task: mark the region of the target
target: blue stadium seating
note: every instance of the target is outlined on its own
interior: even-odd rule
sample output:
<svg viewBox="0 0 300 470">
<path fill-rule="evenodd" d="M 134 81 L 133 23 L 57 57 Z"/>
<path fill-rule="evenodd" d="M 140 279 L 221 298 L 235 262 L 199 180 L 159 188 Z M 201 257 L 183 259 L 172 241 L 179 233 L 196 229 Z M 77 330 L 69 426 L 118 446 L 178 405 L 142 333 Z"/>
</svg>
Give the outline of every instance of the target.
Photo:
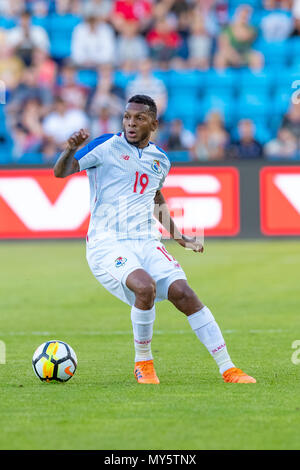
<svg viewBox="0 0 300 470">
<path fill-rule="evenodd" d="M 186 162 L 190 160 L 189 153 L 186 151 L 170 151 L 172 152 L 168 152 L 168 157 L 171 162 Z"/>
<path fill-rule="evenodd" d="M 129 81 L 133 80 L 136 76 L 136 73 L 124 73 L 124 72 L 120 70 L 116 70 L 114 74 L 114 81 L 115 85 L 123 89 L 125 89 L 129 82 Z"/>
<path fill-rule="evenodd" d="M 197 113 L 198 121 L 202 121 L 206 119 L 207 114 L 213 111 L 217 111 L 220 112 L 224 119 L 225 125 L 230 128 L 234 123 L 236 119 L 236 110 L 234 98 L 226 98 L 222 97 L 217 94 L 209 93 L 211 94 L 207 94 L 199 104 L 199 108 Z"/>
<path fill-rule="evenodd" d="M 290 49 L 289 40 L 278 42 L 280 41 L 274 42 L 270 42 L 263 40 L 265 39 L 260 38 L 255 43 L 253 47 L 256 50 L 261 51 L 265 58 L 265 65 L 268 66 L 270 65 L 280 67 L 284 67 L 288 65 L 290 53 Z"/>
<path fill-rule="evenodd" d="M 275 86 L 275 77 L 272 73 L 268 73 L 266 70 L 258 72 L 254 72 L 247 69 L 243 69 L 239 75 L 239 95 L 245 90 L 252 92 L 264 93 L 266 96 L 270 96 L 274 86 Z"/>
<path fill-rule="evenodd" d="M 81 21 L 81 17 L 72 14 L 60 15 L 53 13 L 49 18 L 49 34 L 51 42 L 51 55 L 56 59 L 62 59 L 70 56 L 71 52 L 71 44 L 72 34 L 74 29 Z"/>
<path fill-rule="evenodd" d="M 98 79 L 98 75 L 96 71 L 87 69 L 81 69 L 83 70 L 78 70 L 77 75 L 77 82 L 88 87 L 96 87 L 97 85 Z"/>
<path fill-rule="evenodd" d="M 207 71 L 204 75 L 205 79 L 205 91 L 206 93 L 211 91 L 215 94 L 219 94 L 219 93 L 232 95 L 236 92 L 240 78 L 239 77 L 239 71 L 229 68 L 223 71 L 211 70 Z"/>
</svg>

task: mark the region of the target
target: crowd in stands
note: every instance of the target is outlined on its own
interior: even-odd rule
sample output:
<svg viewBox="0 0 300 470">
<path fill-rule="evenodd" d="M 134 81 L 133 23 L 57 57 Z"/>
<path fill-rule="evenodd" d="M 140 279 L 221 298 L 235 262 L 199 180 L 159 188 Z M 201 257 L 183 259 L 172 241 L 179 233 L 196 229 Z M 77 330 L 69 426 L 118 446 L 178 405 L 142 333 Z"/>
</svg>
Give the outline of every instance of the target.
<svg viewBox="0 0 300 470">
<path fill-rule="evenodd" d="M 0 163 L 40 163 L 53 164 L 71 133 L 81 128 L 89 128 L 92 138 L 108 132 L 118 132 L 122 127 L 122 116 L 127 98 L 139 93 L 150 95 L 157 102 L 160 124 L 159 130 L 153 138 L 174 160 L 209 161 L 252 159 L 300 159 L 300 103 L 294 83 L 300 70 L 300 0 L 34 0 L 0 0 L 0 85 L 0 118 Z"/>
</svg>

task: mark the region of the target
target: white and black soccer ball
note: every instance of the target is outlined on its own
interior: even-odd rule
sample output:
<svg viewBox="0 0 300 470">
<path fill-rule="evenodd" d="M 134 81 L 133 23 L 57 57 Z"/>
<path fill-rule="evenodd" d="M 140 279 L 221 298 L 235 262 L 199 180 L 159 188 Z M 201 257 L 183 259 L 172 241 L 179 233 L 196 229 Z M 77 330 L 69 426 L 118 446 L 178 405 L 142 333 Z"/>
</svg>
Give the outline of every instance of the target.
<svg viewBox="0 0 300 470">
<path fill-rule="evenodd" d="M 33 370 L 38 378 L 42 381 L 50 382 L 51 381 L 66 382 L 72 378 L 77 368 L 77 358 L 75 353 L 71 346 L 62 341 L 52 340 L 44 343 L 39 346 L 34 353 L 32 361 Z"/>
</svg>

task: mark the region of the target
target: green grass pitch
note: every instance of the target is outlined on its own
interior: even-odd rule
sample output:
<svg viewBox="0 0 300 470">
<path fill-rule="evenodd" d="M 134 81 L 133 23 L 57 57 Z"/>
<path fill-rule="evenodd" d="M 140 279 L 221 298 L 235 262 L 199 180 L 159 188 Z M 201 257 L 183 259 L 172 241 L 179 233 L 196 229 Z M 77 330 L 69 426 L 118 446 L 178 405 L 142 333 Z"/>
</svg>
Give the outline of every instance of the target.
<svg viewBox="0 0 300 470">
<path fill-rule="evenodd" d="M 256 378 L 257 384 L 224 384 L 214 362 L 192 331 L 185 317 L 168 302 L 158 303 L 152 348 L 157 372 L 161 382 L 158 386 L 138 385 L 133 377 L 134 351 L 129 308 L 104 290 L 92 276 L 85 259 L 85 246 L 83 242 L 60 242 L 0 243 L 0 339 L 6 345 L 6 364 L 0 364 L 0 418 L 1 422 L 0 449 L 104 449 L 143 450 L 242 449 L 300 449 L 300 404 L 299 400 L 300 366 L 292 363 L 292 343 L 300 338 L 299 287 L 300 242 L 295 241 L 221 241 L 207 240 L 204 255 L 195 254 L 171 243 L 166 247 L 178 260 L 186 272 L 189 282 L 204 303 L 209 306 L 221 328 L 234 363 Z M 34 375 L 31 364 L 32 355 L 38 344 L 51 339 L 67 341 L 78 355 L 78 368 L 74 377 L 66 384 L 41 383 Z"/>
</svg>

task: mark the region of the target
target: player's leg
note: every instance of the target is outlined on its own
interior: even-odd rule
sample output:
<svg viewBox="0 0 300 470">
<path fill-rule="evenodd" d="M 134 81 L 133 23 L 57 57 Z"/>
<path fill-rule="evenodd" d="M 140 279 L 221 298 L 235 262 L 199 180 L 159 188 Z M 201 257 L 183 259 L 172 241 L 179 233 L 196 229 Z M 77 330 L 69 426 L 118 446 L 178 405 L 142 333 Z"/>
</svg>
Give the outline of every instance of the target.
<svg viewBox="0 0 300 470">
<path fill-rule="evenodd" d="M 226 344 L 220 329 L 211 312 L 208 307 L 203 304 L 198 298 L 194 291 L 191 289 L 186 280 L 175 280 L 169 287 L 168 292 L 168 299 L 173 303 L 175 307 L 186 315 L 191 327 L 199 339 L 207 349 L 216 362 L 225 382 L 248 383 L 255 383 L 255 379 L 249 376 L 234 366 L 227 350 Z"/>
<path fill-rule="evenodd" d="M 156 374 L 153 363 L 153 358 L 151 350 L 151 345 L 153 334 L 153 326 L 155 319 L 155 307 L 154 303 L 156 294 L 156 284 L 152 277 L 143 269 L 137 269 L 129 274 L 126 280 L 126 285 L 135 295 L 135 302 L 131 310 L 131 317 L 133 330 L 135 351 L 135 360 L 134 375 L 139 383 L 158 384 L 159 380 Z"/>
<path fill-rule="evenodd" d="M 109 240 L 103 240 L 90 248 L 87 244 L 87 260 L 93 274 L 106 290 L 118 298 L 131 306 L 131 316 L 134 336 L 135 354 L 136 361 L 143 371 L 143 378 L 138 377 L 141 375 L 139 371 L 135 375 L 139 382 L 146 383 L 159 383 L 154 370 L 151 349 L 151 343 L 153 331 L 153 325 L 155 318 L 155 309 L 154 305 L 155 293 L 155 283 L 151 276 L 144 271 L 136 255 L 136 247 L 133 242 L 117 241 L 112 242 Z M 149 373 L 152 369 L 152 378 L 149 382 Z"/>
</svg>

